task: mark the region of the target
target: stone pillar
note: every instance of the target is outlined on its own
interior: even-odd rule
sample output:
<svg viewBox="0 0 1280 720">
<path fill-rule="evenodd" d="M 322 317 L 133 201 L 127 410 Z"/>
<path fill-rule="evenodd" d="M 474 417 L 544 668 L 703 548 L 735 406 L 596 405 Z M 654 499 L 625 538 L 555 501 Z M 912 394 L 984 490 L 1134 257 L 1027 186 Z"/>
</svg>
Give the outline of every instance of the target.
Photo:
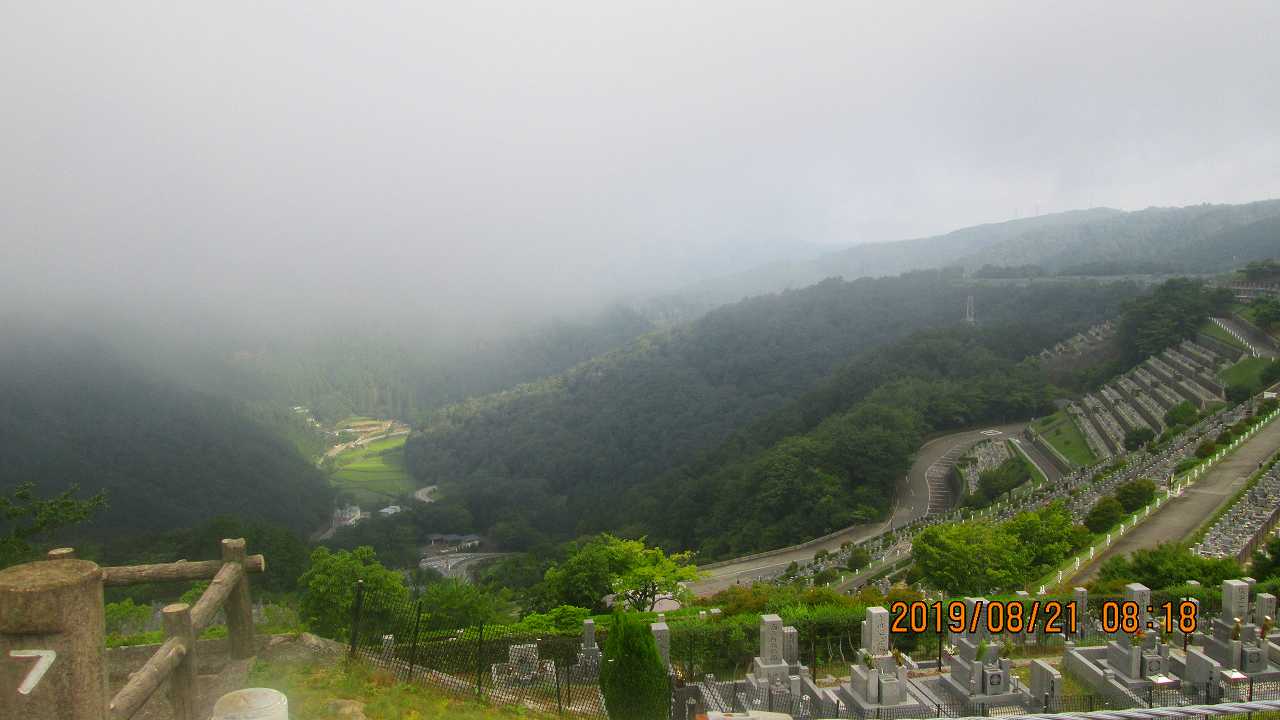
<svg viewBox="0 0 1280 720">
<path fill-rule="evenodd" d="M 105 720 L 107 716 L 107 687 L 105 665 L 103 580 L 100 568 L 92 561 L 64 559 L 29 563 L 0 570 L 0 717 L 28 720 Z"/>
<path fill-rule="evenodd" d="M 651 630 L 654 636 L 658 652 L 665 668 L 670 666 L 670 634 L 668 625 L 664 622 L 651 623 Z"/>
</svg>

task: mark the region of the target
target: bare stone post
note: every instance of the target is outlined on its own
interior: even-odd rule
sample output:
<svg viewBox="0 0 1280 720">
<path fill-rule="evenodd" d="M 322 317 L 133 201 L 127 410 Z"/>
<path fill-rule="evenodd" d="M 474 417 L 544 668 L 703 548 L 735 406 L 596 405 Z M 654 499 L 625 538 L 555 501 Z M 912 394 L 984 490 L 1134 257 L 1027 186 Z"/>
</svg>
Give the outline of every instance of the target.
<svg viewBox="0 0 1280 720">
<path fill-rule="evenodd" d="M 0 570 L 0 718 L 21 718 L 25 720 L 105 720 L 107 716 L 104 623 L 103 575 L 96 562 L 73 559 L 56 559 L 23 564 Z"/>
<path fill-rule="evenodd" d="M 247 572 L 244 572 L 229 595 L 224 609 L 227 621 L 231 657 L 237 659 L 251 658 L 256 653 L 249 582 Z M 236 562 L 244 566 L 246 558 L 246 543 L 243 538 L 222 540 L 222 558 L 224 562 Z"/>
<path fill-rule="evenodd" d="M 163 607 L 162 614 L 165 629 L 167 636 L 180 638 L 185 642 L 186 649 L 183 657 L 169 678 L 168 692 L 174 720 L 197 720 L 198 694 L 196 667 L 196 639 L 190 615 L 190 606 L 184 603 L 178 603 Z"/>
</svg>

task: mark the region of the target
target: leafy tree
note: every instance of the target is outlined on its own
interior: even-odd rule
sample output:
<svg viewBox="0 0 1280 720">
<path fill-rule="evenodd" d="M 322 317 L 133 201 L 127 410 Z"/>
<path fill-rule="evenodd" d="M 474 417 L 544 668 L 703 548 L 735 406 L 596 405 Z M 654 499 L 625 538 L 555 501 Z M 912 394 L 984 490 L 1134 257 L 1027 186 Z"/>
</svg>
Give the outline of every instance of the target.
<svg viewBox="0 0 1280 720">
<path fill-rule="evenodd" d="M 1150 479 L 1140 478 L 1120 485 L 1115 489 L 1115 496 L 1125 513 L 1132 513 L 1145 506 L 1155 499 L 1156 486 Z"/>
<path fill-rule="evenodd" d="M 1104 533 L 1116 526 L 1125 515 L 1124 508 L 1120 501 L 1110 494 L 1099 499 L 1084 518 L 1084 524 L 1092 533 Z"/>
<path fill-rule="evenodd" d="M 1253 389 L 1250 385 L 1242 383 L 1231 383 L 1225 389 L 1225 396 L 1227 400 L 1233 403 L 1243 402 L 1249 399 L 1253 394 Z"/>
<path fill-rule="evenodd" d="M 123 635 L 130 635 L 139 633 L 144 631 L 147 623 L 153 615 L 153 610 L 150 605 L 136 605 L 130 597 L 118 602 L 105 604 L 105 629 L 108 634 Z"/>
<path fill-rule="evenodd" d="M 1260 376 L 1260 380 L 1263 387 L 1267 388 L 1280 381 L 1280 360 L 1274 360 L 1262 369 Z"/>
<path fill-rule="evenodd" d="M 1200 282 L 1182 278 L 1166 281 L 1148 295 L 1131 302 L 1121 319 L 1118 334 L 1125 359 L 1133 364 L 1195 334 L 1211 313 L 1224 311 L 1233 301 L 1230 291 L 1222 288 L 1207 288 Z"/>
<path fill-rule="evenodd" d="M 871 552 L 862 546 L 856 546 L 851 551 L 847 563 L 847 568 L 852 571 L 856 571 L 861 569 L 869 564 L 871 560 Z"/>
<path fill-rule="evenodd" d="M 1198 445 L 1195 451 L 1195 457 L 1202 459 L 1206 459 L 1213 455 L 1217 451 L 1217 447 L 1214 441 L 1210 440 L 1206 440 Z"/>
<path fill-rule="evenodd" d="M 563 562 L 548 569 L 545 576 L 546 598 L 550 603 L 596 608 L 603 606 L 606 596 L 613 593 L 638 612 L 652 609 L 660 597 L 667 595 L 679 598 L 684 592 L 680 583 L 695 580 L 698 574 L 690 553 L 667 554 L 660 548 L 646 546 L 643 540 L 626 540 L 605 534 L 578 545 Z"/>
<path fill-rule="evenodd" d="M 698 577 L 697 569 L 692 563 L 692 553 L 680 553 L 668 555 L 659 547 L 645 547 L 643 540 L 629 541 L 610 538 L 616 552 L 622 556 L 622 572 L 613 580 L 613 590 L 624 599 L 633 610 L 644 612 L 652 610 L 662 596 L 681 598 L 686 594 L 680 583 L 695 581 Z"/>
<path fill-rule="evenodd" d="M 317 634 L 342 640 L 347 638 L 354 599 L 356 581 L 363 580 L 366 597 L 376 598 L 378 602 L 366 603 L 366 612 L 377 613 L 381 608 L 407 600 L 408 593 L 401 575 L 378 564 L 373 548 L 361 547 L 351 551 L 331 552 L 328 548 L 320 547 L 313 551 L 310 560 L 310 567 L 299 580 L 301 591 L 300 611 L 306 624 Z"/>
<path fill-rule="evenodd" d="M 1252 301 L 1251 306 L 1253 317 L 1265 331 L 1280 323 L 1280 300 L 1270 296 L 1265 296 Z"/>
<path fill-rule="evenodd" d="M 1018 514 L 1003 524 L 1004 529 L 1013 536 L 1018 544 L 1027 549 L 1030 554 L 1025 582 L 1041 575 L 1061 563 L 1064 559 L 1087 545 L 1089 538 L 1085 529 L 1075 524 L 1072 516 L 1060 500 L 1043 508 Z"/>
<path fill-rule="evenodd" d="M 663 720 L 669 715 L 670 693 L 666 670 L 658 653 L 655 640 L 649 628 L 625 613 L 615 612 L 610 630 L 605 642 L 600 673 L 600 685 L 612 720 Z"/>
<path fill-rule="evenodd" d="M 1271 578 L 1280 575 L 1280 536 L 1272 536 L 1264 547 L 1259 548 L 1253 555 L 1250 571 L 1251 575 L 1261 580 Z"/>
<path fill-rule="evenodd" d="M 564 561 L 553 565 L 546 570 L 540 591 L 541 605 L 549 608 L 559 605 L 569 605 L 589 608 L 595 611 L 604 611 L 607 607 L 604 599 L 613 592 L 613 584 L 625 569 L 621 563 L 622 558 L 611 550 L 609 543 L 601 536 L 571 543 Z"/>
<path fill-rule="evenodd" d="M 1148 427 L 1140 427 L 1127 431 L 1124 438 L 1124 445 L 1127 450 L 1134 451 L 1139 449 L 1154 439 L 1155 435 L 1154 431 Z"/>
<path fill-rule="evenodd" d="M 101 492 L 83 500 L 75 498 L 79 486 L 74 486 L 50 498 L 43 499 L 36 496 L 34 483 L 25 482 L 20 484 L 8 494 L 0 493 L 0 515 L 6 527 L 0 535 L 0 568 L 26 561 L 32 558 L 34 553 L 31 543 L 37 539 L 45 537 L 62 528 L 83 523 L 96 511 L 106 505 L 105 494 Z"/>
<path fill-rule="evenodd" d="M 507 617 L 511 614 L 511 606 L 498 597 L 473 584 L 454 578 L 448 578 L 427 585 L 421 597 L 423 603 L 426 626 L 431 629 L 449 629 L 469 627 Z"/>
<path fill-rule="evenodd" d="M 1165 413 L 1164 421 L 1167 426 L 1178 426 L 1187 427 L 1195 423 L 1199 414 L 1195 406 L 1189 401 L 1183 401 L 1170 409 Z"/>
<path fill-rule="evenodd" d="M 940 524 L 925 529 L 913 540 L 913 555 L 924 579 L 929 585 L 954 595 L 980 595 L 1019 585 L 1027 575 L 1030 564 L 1030 549 L 1020 543 L 1002 526 L 980 521 Z"/>
<path fill-rule="evenodd" d="M 306 542 L 290 529 L 264 521 L 257 521 L 228 516 L 219 516 L 182 535 L 177 545 L 177 557 L 192 559 L 215 559 L 220 557 L 220 541 L 225 538 L 245 538 L 248 552 L 263 555 L 267 560 L 265 572 L 251 581 L 256 589 L 278 592 L 291 592 L 297 589 L 298 580 L 307 569 L 310 551 Z"/>
</svg>

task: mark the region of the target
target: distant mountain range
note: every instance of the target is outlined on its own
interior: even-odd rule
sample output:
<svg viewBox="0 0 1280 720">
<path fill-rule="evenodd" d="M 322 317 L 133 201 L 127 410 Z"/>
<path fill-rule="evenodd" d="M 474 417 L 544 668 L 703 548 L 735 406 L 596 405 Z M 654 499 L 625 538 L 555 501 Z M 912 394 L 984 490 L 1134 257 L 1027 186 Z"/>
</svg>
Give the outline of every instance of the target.
<svg viewBox="0 0 1280 720">
<path fill-rule="evenodd" d="M 1176 208 L 1152 208 L 1129 212 L 1108 208 L 1077 210 L 960 229 L 943 235 L 890 242 L 864 244 L 802 260 L 769 263 L 750 270 L 710 279 L 672 294 L 687 306 L 709 308 L 751 296 L 808 286 L 829 277 L 857 278 L 894 275 L 912 270 L 957 266 L 971 272 L 986 265 L 1005 266 L 1037 265 L 1052 274 L 1080 267 L 1133 267 L 1148 262 L 1179 272 L 1218 272 L 1257 259 L 1280 255 L 1280 200 L 1267 200 L 1239 205 L 1199 205 Z"/>
</svg>

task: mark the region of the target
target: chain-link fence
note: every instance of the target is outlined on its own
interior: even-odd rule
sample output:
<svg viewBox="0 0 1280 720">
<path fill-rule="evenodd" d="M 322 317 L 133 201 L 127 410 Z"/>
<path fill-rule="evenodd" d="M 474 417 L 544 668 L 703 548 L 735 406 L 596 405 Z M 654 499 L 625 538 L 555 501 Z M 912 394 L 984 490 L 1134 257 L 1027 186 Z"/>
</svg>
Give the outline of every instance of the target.
<svg viewBox="0 0 1280 720">
<path fill-rule="evenodd" d="M 349 651 L 352 657 L 359 658 L 405 682 L 426 684 L 460 696 L 473 697 L 500 705 L 520 706 L 533 716 L 608 720 L 597 679 L 599 663 L 580 656 L 578 638 L 516 631 L 509 626 L 478 626 L 446 630 L 428 628 L 430 614 L 422 602 L 368 592 L 358 583 L 349 635 Z"/>
<path fill-rule="evenodd" d="M 349 653 L 401 681 L 427 685 L 458 695 L 523 709 L 531 717 L 609 719 L 598 680 L 605 629 L 586 648 L 579 633 L 531 632 L 504 624 L 441 629 L 432 624 L 433 611 L 419 600 L 368 592 L 358 583 L 348 633 Z M 1090 713 L 1112 709 L 1111 700 L 1096 694 L 1035 698 L 1013 698 L 994 703 L 923 695 L 899 707 L 862 708 L 840 693 L 800 691 L 748 681 L 748 673 L 759 648 L 759 626 L 735 617 L 711 620 L 677 615 L 668 620 L 672 694 L 671 719 L 676 720 L 711 710 L 726 712 L 775 711 L 806 719 L 835 718 L 890 720 L 1011 716 L 1032 713 Z M 808 667 L 814 679 L 847 677 L 860 649 L 858 618 L 851 615 L 797 623 L 798 661 Z M 1264 681 L 1246 677 L 1238 681 L 1170 686 L 1153 684 L 1134 693 L 1122 707 L 1172 708 L 1280 699 L 1280 680 Z M 1063 651 L 1068 640 L 1078 645 L 1100 645 L 1119 636 L 1101 631 L 1101 604 L 1121 597 L 1090 597 L 1079 632 L 1072 636 L 1041 632 L 990 636 L 990 642 L 1003 644 L 1008 657 L 1050 657 Z M 894 639 L 923 668 L 948 669 L 951 649 L 947 633 L 926 632 Z M 1220 611 L 1221 599 L 1208 594 L 1200 600 L 1200 626 Z M 1152 605 L 1182 598 L 1165 598 L 1153 593 Z M 1176 632 L 1168 641 L 1180 645 L 1185 639 Z"/>
</svg>

